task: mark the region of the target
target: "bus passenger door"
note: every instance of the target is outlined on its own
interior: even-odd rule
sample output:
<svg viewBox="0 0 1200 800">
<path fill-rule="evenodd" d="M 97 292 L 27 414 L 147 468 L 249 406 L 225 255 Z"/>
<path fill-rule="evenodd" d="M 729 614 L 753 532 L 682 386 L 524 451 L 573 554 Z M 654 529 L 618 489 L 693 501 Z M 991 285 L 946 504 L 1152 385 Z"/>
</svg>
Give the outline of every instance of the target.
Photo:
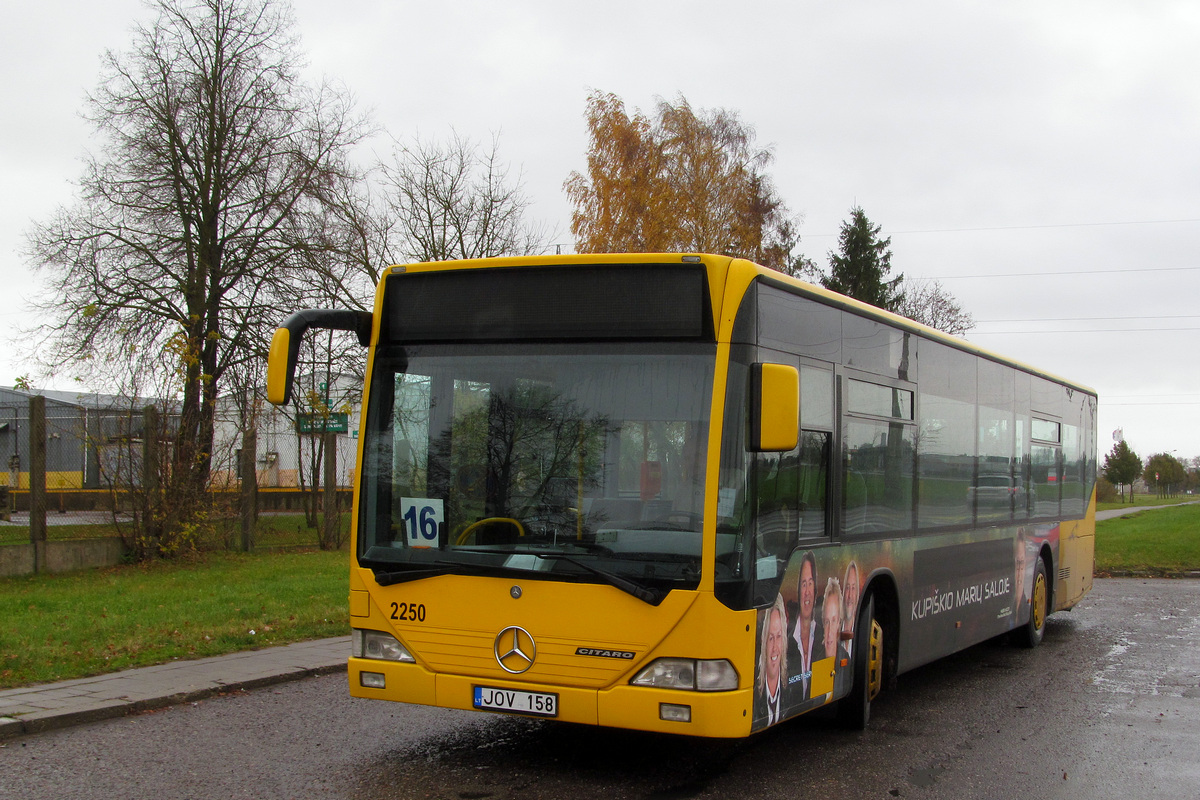
<svg viewBox="0 0 1200 800">
<path fill-rule="evenodd" d="M 802 363 L 800 367 L 801 389 L 801 430 L 797 447 L 787 452 L 755 454 L 751 482 L 755 552 L 756 604 L 772 602 L 790 565 L 794 553 L 827 543 L 831 540 L 829 491 L 833 412 L 833 373 L 829 370 L 809 367 Z"/>
</svg>

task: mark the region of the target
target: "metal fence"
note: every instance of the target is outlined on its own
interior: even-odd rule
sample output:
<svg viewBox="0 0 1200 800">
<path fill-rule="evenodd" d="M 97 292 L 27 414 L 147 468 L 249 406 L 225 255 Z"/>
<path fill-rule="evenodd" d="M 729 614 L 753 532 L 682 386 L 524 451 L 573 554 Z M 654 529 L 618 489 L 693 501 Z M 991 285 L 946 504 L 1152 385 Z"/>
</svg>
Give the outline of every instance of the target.
<svg viewBox="0 0 1200 800">
<path fill-rule="evenodd" d="M 35 572 L 47 564 L 47 554 L 66 550 L 50 544 L 117 538 L 127 543 L 136 534 L 139 500 L 159 472 L 147 459 L 169 459 L 169 446 L 178 427 L 178 415 L 148 407 L 142 411 L 71 404 L 40 396 L 28 397 L 24 405 L 14 401 L 12 390 L 0 391 L 0 441 L 0 477 L 0 547 L 0 575 L 20 574 L 23 569 L 8 562 L 25 559 L 8 546 L 28 546 Z M 290 442 L 274 425 L 267 430 L 268 451 L 256 460 L 257 439 L 226 436 L 224 445 L 213 454 L 212 480 L 198 523 L 185 541 L 189 548 L 263 549 L 318 545 L 326 523 L 325 539 L 340 529 L 344 533 L 348 523 L 349 491 L 339 486 L 306 493 L 300 488 L 280 488 L 280 450 Z M 323 459 L 334 458 L 334 474 L 347 481 L 352 468 L 352 438 L 327 434 L 319 440 L 293 435 L 298 483 L 312 488 L 315 477 L 326 474 Z M 316 529 L 306 526 L 304 505 L 321 510 Z M 79 551 L 98 552 L 101 548 L 80 546 Z M 237 443 L 251 448 L 246 459 Z"/>
</svg>

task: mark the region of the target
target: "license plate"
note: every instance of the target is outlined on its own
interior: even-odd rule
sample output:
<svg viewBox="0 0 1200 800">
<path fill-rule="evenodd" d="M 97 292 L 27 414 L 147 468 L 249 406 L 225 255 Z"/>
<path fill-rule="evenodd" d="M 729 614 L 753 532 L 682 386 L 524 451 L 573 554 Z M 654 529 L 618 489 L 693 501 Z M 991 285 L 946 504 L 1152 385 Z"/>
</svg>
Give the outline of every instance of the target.
<svg viewBox="0 0 1200 800">
<path fill-rule="evenodd" d="M 482 686 L 474 686 L 474 704 L 475 709 L 494 711 L 499 711 L 547 717 L 556 717 L 558 713 L 558 696 L 554 694 L 505 689 Z"/>
</svg>

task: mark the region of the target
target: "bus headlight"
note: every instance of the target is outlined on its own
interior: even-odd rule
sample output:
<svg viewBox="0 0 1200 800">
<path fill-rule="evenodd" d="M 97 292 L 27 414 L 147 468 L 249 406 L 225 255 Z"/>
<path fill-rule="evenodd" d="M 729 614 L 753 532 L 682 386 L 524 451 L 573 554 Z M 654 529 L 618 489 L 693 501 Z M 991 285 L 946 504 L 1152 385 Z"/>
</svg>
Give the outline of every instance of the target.
<svg viewBox="0 0 1200 800">
<path fill-rule="evenodd" d="M 736 689 L 738 685 L 738 675 L 732 664 L 728 660 L 721 659 L 719 660 L 697 660 L 696 665 L 696 690 L 701 691 L 726 691 Z"/>
<path fill-rule="evenodd" d="M 393 636 L 383 632 L 371 630 L 353 629 L 351 638 L 352 646 L 352 655 L 356 657 L 391 661 L 415 663 L 415 659 L 402 643 Z"/>
<path fill-rule="evenodd" d="M 732 664 L 726 659 L 710 660 L 682 659 L 677 658 L 659 658 L 641 670 L 631 681 L 632 685 L 649 687 L 701 691 L 726 691 L 736 689 L 738 684 L 738 675 Z"/>
</svg>

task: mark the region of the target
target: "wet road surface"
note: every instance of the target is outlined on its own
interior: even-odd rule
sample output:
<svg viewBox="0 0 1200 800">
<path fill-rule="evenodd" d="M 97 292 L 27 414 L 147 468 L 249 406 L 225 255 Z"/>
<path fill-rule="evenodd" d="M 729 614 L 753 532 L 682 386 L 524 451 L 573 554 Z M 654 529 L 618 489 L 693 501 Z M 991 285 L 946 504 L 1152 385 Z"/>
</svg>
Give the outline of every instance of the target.
<svg viewBox="0 0 1200 800">
<path fill-rule="evenodd" d="M 910 798 L 1190 798 L 1200 794 L 1200 581 L 1103 580 L 1075 611 L 1051 616 L 1043 646 L 1030 652 L 993 641 L 901 676 L 898 689 L 876 701 L 869 731 L 849 734 L 812 715 L 743 741 L 696 740 L 349 699 L 342 676 L 328 676 L 73 729 L 10 740 L 0 749 L 0 798 L 161 798 L 445 798 L 449 800 L 683 798 L 905 797 Z"/>
</svg>

